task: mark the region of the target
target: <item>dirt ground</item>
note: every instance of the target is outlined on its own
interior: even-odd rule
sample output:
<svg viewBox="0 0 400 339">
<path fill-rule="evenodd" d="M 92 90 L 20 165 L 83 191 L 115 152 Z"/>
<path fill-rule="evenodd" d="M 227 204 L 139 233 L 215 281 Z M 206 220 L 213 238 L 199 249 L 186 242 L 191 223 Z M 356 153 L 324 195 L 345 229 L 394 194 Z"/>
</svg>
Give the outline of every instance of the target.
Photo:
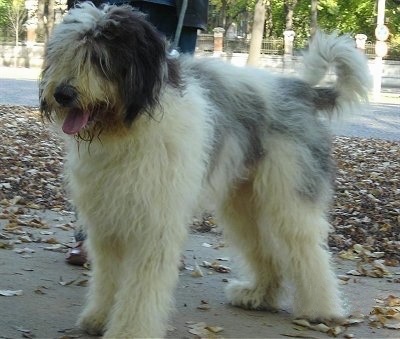
<svg viewBox="0 0 400 339">
<path fill-rule="evenodd" d="M 89 338 L 75 327 L 75 323 L 84 303 L 90 270 L 65 264 L 65 249 L 73 243 L 74 216 L 70 213 L 23 208 L 19 220 L 26 220 L 30 226 L 18 227 L 19 232 L 10 235 L 14 239 L 23 239 L 16 242 L 8 249 L 0 249 L 0 292 L 4 294 L 7 290 L 10 296 L 0 296 L 0 338 Z M 185 269 L 181 272 L 178 287 L 176 291 L 176 311 L 171 319 L 167 338 L 276 338 L 285 337 L 308 338 L 325 338 L 333 335 L 313 330 L 294 324 L 290 312 L 290 305 L 284 306 L 281 312 L 275 313 L 248 311 L 233 307 L 228 304 L 223 293 L 224 287 L 229 280 L 238 276 L 234 255 L 217 231 L 205 233 L 191 233 L 184 249 Z M 342 283 L 343 299 L 350 313 L 361 323 L 341 328 L 338 337 L 353 338 L 398 338 L 400 334 L 399 330 L 385 328 L 384 323 L 397 329 L 398 321 L 398 300 L 391 296 L 400 296 L 399 269 L 394 267 L 385 277 L 377 278 L 350 275 L 357 269 L 357 261 L 341 259 L 335 254 L 334 265 Z M 231 269 L 229 273 L 220 273 L 213 269 L 202 267 L 204 261 L 216 262 Z M 196 277 L 193 273 L 197 262 L 204 276 Z M 1 229 L 6 225 L 7 219 L 0 219 Z M 379 319 L 370 313 L 375 311 L 381 312 Z M 389 307 L 393 316 L 383 316 Z M 385 307 L 389 299 L 392 306 Z M 207 326 L 218 333 L 206 330 Z M 4 238 L 10 234 L 1 233 Z M 8 211 L 14 207 L 8 207 Z"/>
</svg>

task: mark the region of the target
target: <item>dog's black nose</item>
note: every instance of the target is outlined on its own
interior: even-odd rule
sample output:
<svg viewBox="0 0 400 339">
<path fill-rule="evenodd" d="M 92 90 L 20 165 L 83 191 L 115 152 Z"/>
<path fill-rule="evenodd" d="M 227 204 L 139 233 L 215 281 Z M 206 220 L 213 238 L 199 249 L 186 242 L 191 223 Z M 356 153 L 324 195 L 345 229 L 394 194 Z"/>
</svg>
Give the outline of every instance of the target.
<svg viewBox="0 0 400 339">
<path fill-rule="evenodd" d="M 54 93 L 54 97 L 57 102 L 61 105 L 66 107 L 72 105 L 76 99 L 77 95 L 77 93 L 74 87 L 69 85 L 61 85 L 56 88 L 56 89 Z"/>
</svg>

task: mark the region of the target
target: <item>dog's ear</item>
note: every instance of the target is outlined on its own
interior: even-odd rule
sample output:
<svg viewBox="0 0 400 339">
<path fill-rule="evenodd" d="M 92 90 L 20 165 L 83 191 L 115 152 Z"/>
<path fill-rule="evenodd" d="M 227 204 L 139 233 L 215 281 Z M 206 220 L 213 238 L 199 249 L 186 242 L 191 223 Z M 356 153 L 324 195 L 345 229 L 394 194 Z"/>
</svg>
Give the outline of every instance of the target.
<svg viewBox="0 0 400 339">
<path fill-rule="evenodd" d="M 106 63 L 106 76 L 119 84 L 119 90 L 126 109 L 126 122 L 132 122 L 138 114 L 149 109 L 157 103 L 164 80 L 168 80 L 168 65 L 165 38 L 146 20 L 145 15 L 127 6 L 116 7 L 112 6 L 107 14 L 106 19 L 95 36 L 99 49 L 105 49 L 109 59 Z M 104 62 L 100 67 L 104 69 Z"/>
</svg>

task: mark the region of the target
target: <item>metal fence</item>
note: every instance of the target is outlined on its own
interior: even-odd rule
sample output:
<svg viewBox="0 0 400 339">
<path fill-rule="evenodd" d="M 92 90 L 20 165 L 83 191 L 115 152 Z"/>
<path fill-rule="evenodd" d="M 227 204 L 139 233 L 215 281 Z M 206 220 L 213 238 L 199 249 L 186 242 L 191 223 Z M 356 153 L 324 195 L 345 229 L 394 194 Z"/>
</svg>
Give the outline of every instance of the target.
<svg viewBox="0 0 400 339">
<path fill-rule="evenodd" d="M 263 54 L 282 55 L 283 55 L 284 51 L 284 39 L 282 38 L 280 39 L 263 39 L 262 44 L 261 53 Z"/>
<path fill-rule="evenodd" d="M 395 44 L 392 44 L 388 43 L 388 54 L 382 59 L 398 61 L 400 60 L 400 46 Z M 376 57 L 375 47 L 375 43 L 371 41 L 367 41 L 365 45 L 365 53 L 367 57 L 371 59 Z"/>
<path fill-rule="evenodd" d="M 213 52 L 214 50 L 214 38 L 213 34 L 199 34 L 197 40 L 196 49 L 197 51 L 206 52 Z"/>
<path fill-rule="evenodd" d="M 371 42 L 372 41 L 367 41 L 365 45 L 365 54 L 370 58 L 376 57 L 375 56 L 375 43 Z"/>
<path fill-rule="evenodd" d="M 225 38 L 224 40 L 223 51 L 227 53 L 248 53 L 250 44 L 249 40 L 242 38 L 237 38 L 231 39 Z M 261 54 L 278 55 L 283 55 L 284 45 L 283 38 L 281 39 L 263 39 L 261 50 Z M 196 50 L 202 52 L 214 52 L 214 38 L 212 34 L 202 34 L 198 36 Z"/>
<path fill-rule="evenodd" d="M 231 39 L 225 38 L 224 40 L 223 51 L 226 53 L 248 53 L 249 49 L 250 41 L 246 39 L 240 38 Z M 261 54 L 270 55 L 283 55 L 284 51 L 284 39 L 263 39 L 261 51 Z M 199 34 L 197 41 L 196 50 L 199 52 L 209 53 L 214 51 L 214 39 L 213 34 Z M 400 60 L 400 48 L 393 45 L 389 44 L 389 50 L 388 55 L 383 59 L 396 60 Z M 365 53 L 368 58 L 375 58 L 376 55 L 375 50 L 375 43 L 367 40 L 365 47 Z"/>
<path fill-rule="evenodd" d="M 224 39 L 224 52 L 229 53 L 248 53 L 250 45 L 250 41 L 246 39 L 242 39 L 236 38 L 238 39 Z M 282 55 L 284 46 L 283 43 L 283 39 L 263 39 L 261 49 L 261 54 L 276 55 Z"/>
</svg>

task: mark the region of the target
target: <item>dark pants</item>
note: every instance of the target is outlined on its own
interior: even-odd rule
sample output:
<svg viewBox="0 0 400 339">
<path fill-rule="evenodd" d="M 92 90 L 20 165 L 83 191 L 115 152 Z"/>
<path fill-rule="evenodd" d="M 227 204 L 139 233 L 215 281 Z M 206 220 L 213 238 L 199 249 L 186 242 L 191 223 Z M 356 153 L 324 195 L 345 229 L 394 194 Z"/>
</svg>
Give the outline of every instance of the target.
<svg viewBox="0 0 400 339">
<path fill-rule="evenodd" d="M 131 3 L 134 7 L 147 14 L 149 20 L 160 32 L 164 33 L 167 38 L 172 43 L 175 37 L 175 34 L 178 22 L 178 16 L 176 12 L 176 8 L 172 6 L 164 5 L 143 1 L 135 1 Z M 179 52 L 193 54 L 195 50 L 197 38 L 197 28 L 191 27 L 182 27 L 178 48 Z"/>
</svg>

